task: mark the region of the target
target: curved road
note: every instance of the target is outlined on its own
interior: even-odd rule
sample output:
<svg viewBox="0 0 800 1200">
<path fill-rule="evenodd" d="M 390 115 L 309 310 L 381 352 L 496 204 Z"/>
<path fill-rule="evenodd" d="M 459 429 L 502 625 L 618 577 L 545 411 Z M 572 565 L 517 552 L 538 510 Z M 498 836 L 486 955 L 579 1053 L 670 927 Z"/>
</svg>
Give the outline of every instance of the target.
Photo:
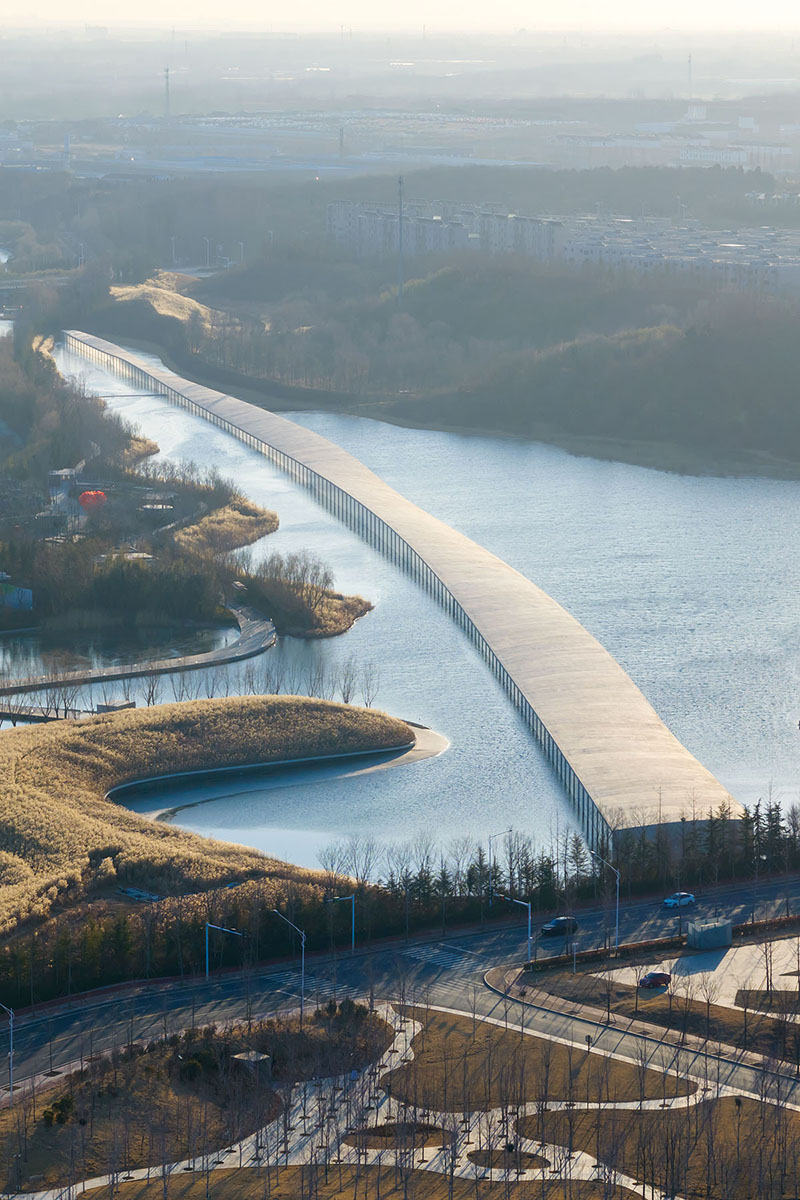
<svg viewBox="0 0 800 1200">
<path fill-rule="evenodd" d="M 524 1023 L 529 1030 L 582 1043 L 588 1031 L 596 1045 L 638 1062 L 643 1047 L 653 1065 L 698 1073 L 708 1060 L 714 1080 L 749 1092 L 757 1092 L 763 1081 L 762 1072 L 725 1054 L 709 1056 L 600 1023 L 507 1000 L 490 991 L 482 981 L 489 967 L 523 958 L 526 932 L 520 925 L 511 928 L 458 932 L 445 939 L 418 938 L 350 956 L 308 955 L 305 1000 L 310 1007 L 335 995 L 371 995 L 390 1000 L 417 1000 L 465 1012 L 471 1011 Z M 84 995 L 68 1006 L 18 1016 L 15 1025 L 15 1073 L 16 1083 L 130 1041 L 148 1041 L 191 1025 L 244 1019 L 298 1007 L 300 992 L 299 963 L 255 969 L 250 975 L 226 976 L 158 987 L 135 987 L 92 999 Z M 754 906 L 758 920 L 785 912 L 788 901 L 792 911 L 800 911 L 800 880 L 794 879 L 743 889 L 721 889 L 702 898 L 695 911 L 701 915 L 723 914 L 737 920 L 747 920 Z M 666 915 L 657 901 L 627 905 L 621 913 L 621 936 L 626 940 L 664 935 L 677 927 L 677 917 Z M 613 908 L 580 914 L 579 943 L 582 949 L 600 943 L 613 921 Z M 772 1076 L 770 1086 L 785 1099 L 800 1101 L 800 1083 L 789 1073 Z M 4 1021 L 0 1035 L 0 1057 L 8 1054 L 8 1027 Z"/>
</svg>

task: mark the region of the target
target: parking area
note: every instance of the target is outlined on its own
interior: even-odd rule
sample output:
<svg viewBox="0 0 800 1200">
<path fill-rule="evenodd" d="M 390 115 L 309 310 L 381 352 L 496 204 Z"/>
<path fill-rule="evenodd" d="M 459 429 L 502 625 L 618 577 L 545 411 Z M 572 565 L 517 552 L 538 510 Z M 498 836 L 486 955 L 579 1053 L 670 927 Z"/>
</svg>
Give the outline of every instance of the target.
<svg viewBox="0 0 800 1200">
<path fill-rule="evenodd" d="M 713 1003 L 735 1007 L 736 995 L 741 989 L 766 990 L 768 973 L 775 991 L 800 991 L 800 938 L 793 937 L 760 944 L 748 944 L 730 948 L 698 952 L 688 952 L 675 957 L 667 957 L 644 966 L 628 966 L 603 972 L 601 976 L 635 987 L 642 975 L 649 971 L 665 971 L 672 974 L 672 991 L 691 991 L 697 999 L 703 1000 L 709 992 L 713 992 Z"/>
</svg>

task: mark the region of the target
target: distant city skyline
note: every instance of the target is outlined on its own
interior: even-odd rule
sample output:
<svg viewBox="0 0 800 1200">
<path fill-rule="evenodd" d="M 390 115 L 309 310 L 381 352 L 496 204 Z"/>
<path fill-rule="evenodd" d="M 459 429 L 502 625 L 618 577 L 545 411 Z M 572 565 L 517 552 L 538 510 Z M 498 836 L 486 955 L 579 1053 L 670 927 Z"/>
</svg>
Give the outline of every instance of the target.
<svg viewBox="0 0 800 1200">
<path fill-rule="evenodd" d="M 360 30 L 379 29 L 409 30 L 426 26 L 433 33 L 478 30 L 555 30 L 676 32 L 682 30 L 733 32 L 740 30 L 788 30 L 800 28 L 797 5 L 788 0 L 766 0 L 758 6 L 739 0 L 676 0 L 667 8 L 643 6 L 639 0 L 617 0 L 600 8 L 596 0 L 565 0 L 557 6 L 533 5 L 516 0 L 505 0 L 490 6 L 443 0 L 433 6 L 425 0 L 379 6 L 360 0 L 344 0 L 334 7 L 326 0 L 299 0 L 287 14 L 268 9 L 253 0 L 237 0 L 224 9 L 210 0 L 144 0 L 127 10 L 122 4 L 110 8 L 106 0 L 76 0 L 66 14 L 61 0 L 41 0 L 34 14 L 24 9 L 7 8 L 0 20 L 0 27 L 91 22 L 106 25 L 178 23 L 185 26 L 240 27 L 309 30 L 338 30 L 342 25 Z"/>
</svg>

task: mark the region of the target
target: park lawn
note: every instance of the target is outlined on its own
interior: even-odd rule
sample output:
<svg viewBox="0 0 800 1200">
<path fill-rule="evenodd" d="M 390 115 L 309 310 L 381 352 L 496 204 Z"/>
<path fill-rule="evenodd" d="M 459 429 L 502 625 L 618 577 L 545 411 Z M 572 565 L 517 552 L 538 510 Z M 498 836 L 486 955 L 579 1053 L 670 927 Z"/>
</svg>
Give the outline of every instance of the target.
<svg viewBox="0 0 800 1200">
<path fill-rule="evenodd" d="M 563 1181 L 551 1180 L 522 1182 L 481 1180 L 477 1192 L 475 1181 L 456 1177 L 451 1181 L 443 1174 L 423 1170 L 395 1171 L 394 1167 L 365 1166 L 357 1170 L 350 1166 L 329 1165 L 309 1167 L 291 1166 L 269 1171 L 250 1167 L 237 1170 L 218 1170 L 210 1173 L 206 1191 L 206 1178 L 201 1172 L 169 1180 L 165 1189 L 161 1180 L 121 1182 L 114 1193 L 118 1200 L 306 1200 L 307 1196 L 319 1200 L 476 1200 L 507 1200 L 512 1197 L 516 1200 L 637 1200 L 636 1194 L 625 1188 L 585 1181 Z M 88 1194 L 100 1198 L 108 1189 Z"/>
<path fill-rule="evenodd" d="M 9 1190 L 61 1187 L 116 1170 L 123 1172 L 164 1161 L 175 1161 L 224 1147 L 237 1138 L 236 1116 L 241 1116 L 244 1107 L 233 1102 L 236 1083 L 240 1089 L 245 1080 L 230 1080 L 230 1087 L 204 1074 L 187 1083 L 174 1068 L 174 1052 L 161 1048 L 139 1058 L 122 1061 L 100 1073 L 92 1069 L 33 1094 L 28 1088 L 19 1088 L 14 1110 L 0 1110 L 0 1176 Z M 247 1110 L 265 1122 L 276 1117 L 280 1104 L 269 1083 L 248 1097 Z M 67 1119 L 59 1124 L 58 1115 L 65 1102 L 70 1107 Z M 17 1177 L 15 1157 L 19 1146 L 23 1146 Z M 56 1116 L 49 1125 L 44 1114 L 55 1112 Z M 252 1131 L 242 1126 L 239 1136 Z"/>
<path fill-rule="evenodd" d="M 434 1110 L 455 1112 L 483 1110 L 497 1106 L 503 1099 L 521 1103 L 541 1099 L 586 1101 L 587 1083 L 592 1100 L 600 1097 L 607 1102 L 680 1096 L 695 1091 L 696 1084 L 592 1052 L 588 1057 L 584 1046 L 571 1047 L 464 1016 L 411 1007 L 403 1011 L 424 1025 L 413 1041 L 414 1059 L 386 1076 L 383 1081 L 394 1097 Z"/>
<path fill-rule="evenodd" d="M 379 1125 L 360 1128 L 345 1136 L 344 1143 L 361 1149 L 372 1149 L 398 1152 L 434 1148 L 438 1149 L 448 1144 L 449 1136 L 446 1130 L 433 1124 L 409 1122 L 389 1122 Z"/>
<path fill-rule="evenodd" d="M 521 1118 L 518 1129 L 523 1136 L 583 1150 L 616 1169 L 671 1195 L 708 1200 L 766 1200 L 787 1200 L 800 1195 L 800 1113 L 744 1097 L 728 1097 L 665 1111 L 641 1110 L 550 1111 Z"/>
<path fill-rule="evenodd" d="M 97 1057 L 66 1079 L 34 1089 L 24 1084 L 18 1091 L 14 1109 L 0 1109 L 0 1189 L 60 1187 L 112 1172 L 126 1173 L 135 1169 L 216 1154 L 276 1119 L 289 1088 L 304 1080 L 337 1075 L 354 1067 L 361 1070 L 381 1057 L 395 1036 L 390 1024 L 364 1007 L 347 1002 L 312 1013 L 300 1027 L 299 1017 L 258 1022 L 229 1029 L 194 1029 L 160 1042 L 141 1052 L 138 1048 Z M 252 1071 L 233 1058 L 247 1049 L 269 1056 L 260 1070 Z M 21 1153 L 17 1180 L 16 1154 Z"/>
</svg>

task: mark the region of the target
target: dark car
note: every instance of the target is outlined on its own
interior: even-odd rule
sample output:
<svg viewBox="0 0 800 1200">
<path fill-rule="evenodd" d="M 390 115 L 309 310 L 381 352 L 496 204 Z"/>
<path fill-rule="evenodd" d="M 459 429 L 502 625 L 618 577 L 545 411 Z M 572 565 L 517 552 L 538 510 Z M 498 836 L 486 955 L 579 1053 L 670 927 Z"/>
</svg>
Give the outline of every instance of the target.
<svg viewBox="0 0 800 1200">
<path fill-rule="evenodd" d="M 542 936 L 566 936 L 577 931 L 578 927 L 578 922 L 573 916 L 561 916 L 555 918 L 543 926 L 541 930 Z"/>
<path fill-rule="evenodd" d="M 655 971 L 651 971 L 642 976 L 639 980 L 638 984 L 639 988 L 650 989 L 656 989 L 668 986 L 671 981 L 671 976 L 668 972 Z"/>
</svg>

